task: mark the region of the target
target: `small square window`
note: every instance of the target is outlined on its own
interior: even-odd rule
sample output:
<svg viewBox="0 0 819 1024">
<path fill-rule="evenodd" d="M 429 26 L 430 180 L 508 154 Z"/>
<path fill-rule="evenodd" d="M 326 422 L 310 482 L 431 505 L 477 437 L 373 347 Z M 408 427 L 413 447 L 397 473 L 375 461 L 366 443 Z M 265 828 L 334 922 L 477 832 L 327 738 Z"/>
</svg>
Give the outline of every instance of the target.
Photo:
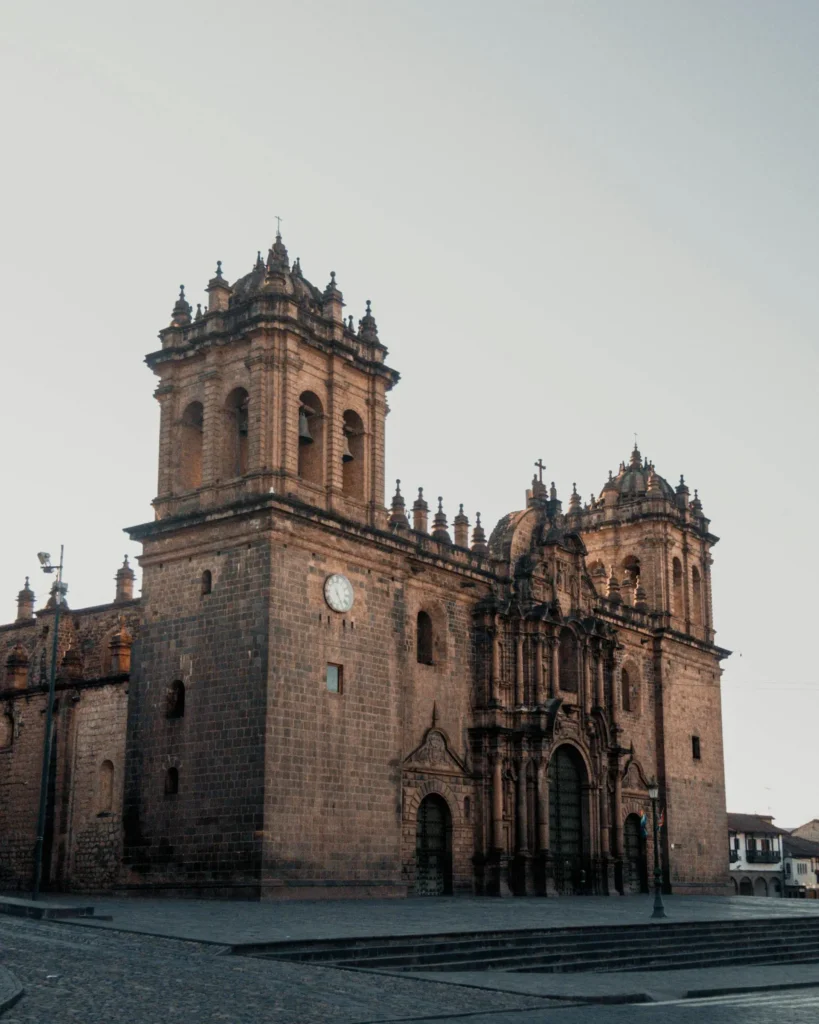
<svg viewBox="0 0 819 1024">
<path fill-rule="evenodd" d="M 343 683 L 343 666 L 331 663 L 327 665 L 326 680 L 326 684 L 328 692 L 341 694 Z"/>
<path fill-rule="evenodd" d="M 692 736 L 692 755 L 693 759 L 697 760 L 701 760 L 701 755 L 700 738 L 697 736 Z"/>
</svg>

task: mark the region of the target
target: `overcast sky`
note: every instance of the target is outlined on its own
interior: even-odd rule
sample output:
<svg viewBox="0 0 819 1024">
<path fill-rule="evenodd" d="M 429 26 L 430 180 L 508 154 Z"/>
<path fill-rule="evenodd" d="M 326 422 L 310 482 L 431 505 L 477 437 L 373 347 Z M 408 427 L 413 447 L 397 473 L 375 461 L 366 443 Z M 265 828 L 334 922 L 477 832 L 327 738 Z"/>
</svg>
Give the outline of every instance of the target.
<svg viewBox="0 0 819 1024">
<path fill-rule="evenodd" d="M 76 608 L 111 600 L 115 570 L 130 546 L 121 529 L 149 519 L 155 490 L 158 413 L 143 355 L 157 348 L 181 281 L 196 304 L 219 258 L 230 281 L 250 270 L 257 249 L 269 247 L 280 214 L 285 244 L 320 288 L 333 268 L 356 320 L 368 296 L 401 382 L 390 398 L 387 477 L 444 497 L 447 512 L 481 510 L 486 525 L 522 504 L 534 461 L 542 456 L 565 501 L 575 480 L 585 499 L 629 453 L 634 435 L 663 476 L 697 487 L 715 533 L 714 606 L 717 642 L 735 652 L 726 664 L 723 694 L 729 810 L 772 814 L 787 827 L 819 815 L 815 760 L 819 696 L 816 647 L 817 371 L 819 4 L 789 0 L 587 1 L 347 0 L 99 3 L 78 0 L 69 4 L 7 4 L 0 22 L 0 83 L 4 97 L 1 196 L 3 527 L 0 537 L 0 620 L 14 618 L 16 593 L 29 573 L 40 603 L 48 590 L 34 553 L 65 543 L 70 604 Z"/>
</svg>

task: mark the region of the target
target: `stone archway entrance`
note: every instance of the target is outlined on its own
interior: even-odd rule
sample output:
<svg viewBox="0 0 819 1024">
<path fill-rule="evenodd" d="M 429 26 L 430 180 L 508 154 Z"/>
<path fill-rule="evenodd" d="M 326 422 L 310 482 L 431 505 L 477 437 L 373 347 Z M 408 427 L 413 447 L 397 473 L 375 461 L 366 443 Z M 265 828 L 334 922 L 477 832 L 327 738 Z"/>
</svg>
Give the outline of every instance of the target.
<svg viewBox="0 0 819 1024">
<path fill-rule="evenodd" d="M 624 859 L 623 864 L 623 894 L 648 893 L 648 870 L 646 849 L 647 843 L 642 828 L 639 815 L 632 813 L 625 818 L 623 834 Z"/>
<path fill-rule="evenodd" d="M 743 896 L 750 896 L 754 895 L 753 884 L 749 878 L 745 877 L 740 880 L 739 894 Z"/>
<path fill-rule="evenodd" d="M 452 817 L 446 800 L 438 794 L 429 794 L 422 801 L 418 809 L 416 825 L 416 857 L 415 894 L 425 896 L 439 896 L 452 894 Z"/>
<path fill-rule="evenodd" d="M 559 894 L 581 893 L 588 891 L 592 881 L 586 850 L 587 832 L 584 792 L 588 782 L 585 766 L 579 753 L 568 744 L 556 748 L 549 765 L 549 787 L 550 849 L 555 887 Z"/>
<path fill-rule="evenodd" d="M 761 877 L 757 877 L 754 883 L 754 896 L 768 897 L 768 887 L 765 879 Z"/>
</svg>

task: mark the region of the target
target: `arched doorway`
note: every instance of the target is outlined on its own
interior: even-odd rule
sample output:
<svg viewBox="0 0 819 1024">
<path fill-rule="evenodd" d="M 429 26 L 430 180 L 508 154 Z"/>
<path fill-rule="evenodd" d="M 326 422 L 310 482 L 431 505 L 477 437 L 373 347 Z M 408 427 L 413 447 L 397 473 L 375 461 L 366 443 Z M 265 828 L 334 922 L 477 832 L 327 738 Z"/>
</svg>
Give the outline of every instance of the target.
<svg viewBox="0 0 819 1024">
<path fill-rule="evenodd" d="M 754 896 L 752 881 L 746 877 L 741 879 L 740 883 L 739 892 L 740 896 Z"/>
<path fill-rule="evenodd" d="M 648 870 L 646 850 L 647 842 L 644 834 L 639 815 L 634 812 L 625 818 L 623 834 L 624 855 L 623 870 L 623 894 L 644 893 L 649 892 L 648 879 Z"/>
<path fill-rule="evenodd" d="M 781 897 L 781 886 L 780 882 L 778 878 L 772 878 L 770 882 L 770 888 L 769 895 L 773 897 Z"/>
<path fill-rule="evenodd" d="M 579 893 L 588 891 L 592 880 L 586 856 L 585 843 L 587 829 L 584 804 L 584 787 L 587 781 L 585 766 L 579 753 L 570 745 L 562 745 L 555 750 L 549 765 L 550 852 L 552 856 L 555 887 L 559 893 Z"/>
<path fill-rule="evenodd" d="M 415 895 L 438 896 L 452 894 L 452 857 L 451 853 L 452 819 L 446 800 L 438 794 L 430 794 L 423 799 L 418 810 L 416 826 L 416 864 Z"/>
<path fill-rule="evenodd" d="M 763 897 L 767 897 L 768 893 L 768 888 L 765 879 L 761 877 L 757 877 L 754 884 L 754 895 Z"/>
</svg>

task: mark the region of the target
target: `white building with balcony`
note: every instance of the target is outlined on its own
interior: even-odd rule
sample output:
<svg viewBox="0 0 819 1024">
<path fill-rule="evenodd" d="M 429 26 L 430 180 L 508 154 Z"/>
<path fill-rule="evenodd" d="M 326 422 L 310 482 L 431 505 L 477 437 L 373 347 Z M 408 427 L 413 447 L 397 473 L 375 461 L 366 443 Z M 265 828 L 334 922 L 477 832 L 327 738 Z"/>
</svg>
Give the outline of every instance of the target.
<svg viewBox="0 0 819 1024">
<path fill-rule="evenodd" d="M 728 813 L 729 869 L 735 894 L 743 896 L 761 896 L 782 897 L 784 890 L 783 838 L 790 838 L 787 832 L 773 824 L 772 817 L 744 814 Z"/>
<path fill-rule="evenodd" d="M 819 844 L 792 834 L 782 838 L 784 859 L 784 883 L 786 896 L 800 898 L 819 898 Z"/>
</svg>

